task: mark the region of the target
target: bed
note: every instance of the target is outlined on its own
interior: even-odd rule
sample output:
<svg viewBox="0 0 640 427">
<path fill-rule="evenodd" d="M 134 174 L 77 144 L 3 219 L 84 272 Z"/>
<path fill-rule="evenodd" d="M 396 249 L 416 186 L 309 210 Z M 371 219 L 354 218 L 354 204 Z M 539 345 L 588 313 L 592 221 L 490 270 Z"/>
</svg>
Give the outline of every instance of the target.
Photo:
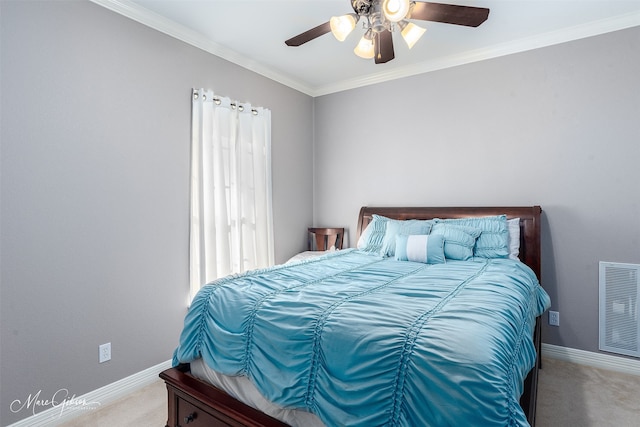
<svg viewBox="0 0 640 427">
<path fill-rule="evenodd" d="M 540 314 L 550 306 L 548 296 L 540 286 L 540 206 L 525 207 L 407 207 L 362 207 L 358 220 L 357 233 L 360 249 L 349 249 L 282 266 L 223 279 L 202 289 L 192 305 L 173 361 L 174 367 L 159 374 L 168 388 L 168 426 L 191 425 L 255 426 L 316 425 L 534 425 L 540 360 Z M 512 260 L 513 252 L 499 258 L 441 259 L 443 253 L 458 251 L 451 234 L 462 229 L 472 234 L 476 220 L 503 215 L 511 227 L 509 234 L 519 260 Z M 403 230 L 394 245 L 387 240 L 388 232 L 378 233 L 387 249 L 393 247 L 397 253 L 386 257 L 368 249 L 378 226 L 384 222 Z M 429 255 L 421 262 L 405 252 L 406 231 L 414 241 L 429 242 Z M 230 383 L 238 379 L 254 388 L 247 392 Z M 266 402 L 282 409 L 272 412 L 261 405 Z M 213 315 L 208 311 L 218 301 L 224 301 Z M 504 308 L 503 321 L 495 317 Z M 493 330 L 507 331 L 504 337 Z"/>
</svg>

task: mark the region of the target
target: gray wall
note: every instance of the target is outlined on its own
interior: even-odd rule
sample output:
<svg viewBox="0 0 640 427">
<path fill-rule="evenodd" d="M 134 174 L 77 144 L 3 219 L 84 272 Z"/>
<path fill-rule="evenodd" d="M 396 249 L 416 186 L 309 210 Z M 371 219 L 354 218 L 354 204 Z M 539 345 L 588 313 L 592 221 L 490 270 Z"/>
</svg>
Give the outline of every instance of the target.
<svg viewBox="0 0 640 427">
<path fill-rule="evenodd" d="M 544 342 L 597 352 L 597 261 L 640 262 L 639 124 L 640 110 L 640 28 L 624 31 L 313 99 L 88 2 L 22 2 L 1 0 L 1 49 L 0 290 L 1 345 L 0 350 L 0 426 L 30 414 L 6 411 L 11 401 L 41 390 L 44 397 L 63 387 L 80 395 L 169 359 L 178 339 L 188 292 L 188 203 L 190 88 L 201 87 L 272 109 L 276 259 L 281 262 L 304 246 L 306 225 L 346 225 L 354 238 L 357 212 L 361 205 L 543 205 L 543 282 L 561 315 L 561 328 L 545 328 Z M 98 344 L 113 342 L 113 360 L 98 365 Z"/>
<path fill-rule="evenodd" d="M 543 342 L 590 351 L 598 351 L 598 261 L 640 262 L 640 84 L 640 27 L 618 32 L 317 98 L 315 104 L 314 175 L 314 216 L 320 224 L 349 227 L 353 247 L 358 208 L 364 205 L 415 205 L 442 206 L 539 204 L 543 207 L 542 252 L 542 283 L 552 297 L 552 309 L 560 311 L 560 328 L 545 326 Z"/>
<path fill-rule="evenodd" d="M 312 98 L 185 44 L 89 2 L 69 1 L 18 2 L 2 0 L 1 5 L 1 253 L 0 273 L 1 287 L 1 375 L 0 426 L 30 415 L 28 409 L 13 415 L 8 409 L 11 402 L 42 390 L 41 399 L 64 387 L 78 396 L 170 359 L 181 329 L 188 293 L 188 243 L 190 119 L 190 88 L 205 87 L 223 95 L 272 109 L 273 175 L 276 258 L 280 262 L 302 249 L 307 240 L 304 231 L 312 222 Z M 112 361 L 98 365 L 98 344 L 112 342 Z"/>
</svg>

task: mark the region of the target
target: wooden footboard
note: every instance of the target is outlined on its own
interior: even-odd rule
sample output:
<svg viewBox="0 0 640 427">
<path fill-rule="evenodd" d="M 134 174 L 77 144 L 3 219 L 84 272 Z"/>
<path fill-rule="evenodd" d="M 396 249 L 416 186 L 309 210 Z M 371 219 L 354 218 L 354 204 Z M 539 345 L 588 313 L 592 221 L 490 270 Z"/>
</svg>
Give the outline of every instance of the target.
<svg viewBox="0 0 640 427">
<path fill-rule="evenodd" d="M 263 413 L 240 402 L 217 388 L 189 375 L 189 365 L 184 365 L 163 371 L 160 376 L 166 383 L 168 394 L 168 414 L 167 427 L 177 427 L 189 425 L 195 427 L 239 426 L 256 427 L 285 427 L 285 424 Z"/>
</svg>

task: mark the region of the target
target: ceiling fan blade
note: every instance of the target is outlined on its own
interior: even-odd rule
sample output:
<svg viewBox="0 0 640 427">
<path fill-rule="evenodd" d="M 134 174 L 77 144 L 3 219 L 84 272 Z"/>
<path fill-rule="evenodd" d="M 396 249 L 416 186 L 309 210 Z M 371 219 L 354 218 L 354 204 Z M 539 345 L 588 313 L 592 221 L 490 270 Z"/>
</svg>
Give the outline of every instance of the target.
<svg viewBox="0 0 640 427">
<path fill-rule="evenodd" d="M 291 46 L 299 46 L 331 31 L 329 20 L 328 22 L 324 23 L 304 32 L 285 41 L 286 45 Z"/>
<path fill-rule="evenodd" d="M 392 32 L 386 30 L 376 34 L 374 40 L 374 58 L 376 64 L 385 63 L 394 59 L 394 50 L 392 38 Z"/>
<path fill-rule="evenodd" d="M 477 27 L 485 21 L 488 17 L 490 9 L 484 8 L 475 7 L 455 5 L 427 2 L 416 1 L 411 12 L 410 19 L 415 19 L 460 25 L 473 27 Z"/>
</svg>

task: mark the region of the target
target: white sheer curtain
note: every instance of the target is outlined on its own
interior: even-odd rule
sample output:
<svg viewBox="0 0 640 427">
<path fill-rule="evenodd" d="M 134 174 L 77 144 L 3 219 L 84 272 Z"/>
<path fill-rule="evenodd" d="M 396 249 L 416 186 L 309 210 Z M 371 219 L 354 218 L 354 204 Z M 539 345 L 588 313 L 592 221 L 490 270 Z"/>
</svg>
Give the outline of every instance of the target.
<svg viewBox="0 0 640 427">
<path fill-rule="evenodd" d="M 220 277 L 257 268 L 263 268 L 274 264 L 274 257 L 271 184 L 271 110 L 233 102 L 228 98 L 215 95 L 212 91 L 194 89 L 192 99 L 191 211 L 190 242 L 190 279 L 191 299 L 203 285 Z"/>
</svg>

